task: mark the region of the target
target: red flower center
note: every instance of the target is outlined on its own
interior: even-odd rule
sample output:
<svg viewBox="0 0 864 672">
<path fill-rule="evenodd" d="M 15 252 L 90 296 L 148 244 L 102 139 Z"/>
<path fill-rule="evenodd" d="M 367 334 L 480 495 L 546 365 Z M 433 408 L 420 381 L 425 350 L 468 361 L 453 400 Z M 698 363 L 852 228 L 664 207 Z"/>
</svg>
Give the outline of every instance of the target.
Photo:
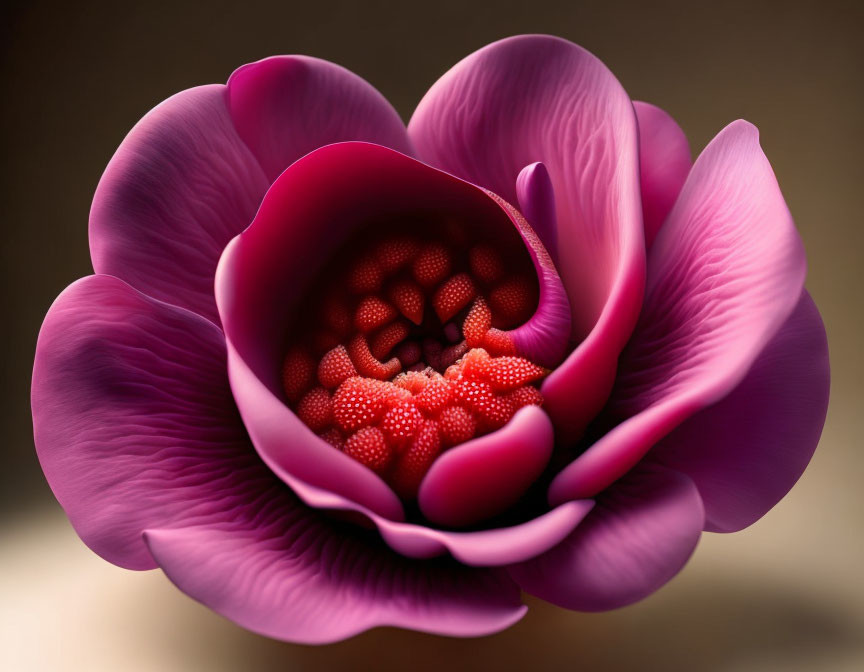
<svg viewBox="0 0 864 672">
<path fill-rule="evenodd" d="M 538 305 L 538 284 L 527 260 L 483 241 L 469 240 L 464 230 L 449 225 L 442 239 L 418 235 L 388 234 L 371 243 L 358 238 L 345 245 L 348 252 L 336 258 L 323 272 L 322 288 L 302 306 L 296 329 L 285 355 L 282 374 L 284 394 L 298 417 L 324 440 L 382 476 L 403 499 L 415 498 L 421 481 L 437 457 L 446 449 L 504 426 L 520 407 L 543 404 L 537 385 L 549 371 L 517 354 L 509 331 L 529 319 Z"/>
</svg>

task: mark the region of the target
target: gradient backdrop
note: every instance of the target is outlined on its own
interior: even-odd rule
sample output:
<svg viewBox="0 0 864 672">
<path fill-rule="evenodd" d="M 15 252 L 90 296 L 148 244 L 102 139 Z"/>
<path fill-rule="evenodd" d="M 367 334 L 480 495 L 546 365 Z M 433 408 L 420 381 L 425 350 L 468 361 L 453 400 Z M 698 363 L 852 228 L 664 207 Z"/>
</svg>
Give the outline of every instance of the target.
<svg viewBox="0 0 864 672">
<path fill-rule="evenodd" d="M 0 206 L 2 269 L 2 457 L 0 472 L 0 667 L 5 670 L 176 671 L 365 669 L 438 670 L 496 669 L 823 671 L 864 669 L 864 546 L 862 531 L 864 361 L 861 352 L 864 164 L 861 159 L 864 56 L 864 14 L 859 3 L 819 2 L 556 2 L 500 0 L 494 3 L 435 1 L 414 4 L 324 0 L 303 3 L 212 0 L 197 6 L 155 0 L 147 3 L 15 3 L 2 17 L 2 196 Z M 33 451 L 29 410 L 29 377 L 38 327 L 53 298 L 71 281 L 90 272 L 86 220 L 93 190 L 108 159 L 131 126 L 150 108 L 179 89 L 225 80 L 235 67 L 275 53 L 306 53 L 338 62 L 366 78 L 390 99 L 406 120 L 428 86 L 461 57 L 495 39 L 524 32 L 552 32 L 584 45 L 607 63 L 633 98 L 654 102 L 671 112 L 688 134 L 695 155 L 721 127 L 740 116 L 755 123 L 803 237 L 810 261 L 808 284 L 827 325 L 834 371 L 831 408 L 821 446 L 799 485 L 777 508 L 749 530 L 729 536 L 707 534 L 685 571 L 658 594 L 635 606 L 602 615 L 569 613 L 531 599 L 529 616 L 506 633 L 478 640 L 453 640 L 385 628 L 327 648 L 286 645 L 246 633 L 177 592 L 159 572 L 133 573 L 113 567 L 89 552 L 73 533 L 42 477 Z"/>
</svg>

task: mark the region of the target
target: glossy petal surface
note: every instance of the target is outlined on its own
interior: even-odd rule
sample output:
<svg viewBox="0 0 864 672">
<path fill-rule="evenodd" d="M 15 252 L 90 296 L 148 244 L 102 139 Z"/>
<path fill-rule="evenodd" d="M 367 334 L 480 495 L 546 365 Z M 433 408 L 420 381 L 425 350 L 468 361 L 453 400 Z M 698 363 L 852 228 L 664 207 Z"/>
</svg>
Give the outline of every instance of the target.
<svg viewBox="0 0 864 672">
<path fill-rule="evenodd" d="M 551 502 L 590 496 L 605 488 L 639 461 L 648 449 L 695 412 L 721 399 L 741 381 L 760 353 L 793 311 L 802 291 L 806 265 L 801 242 L 769 164 L 759 146 L 757 129 L 741 120 L 728 126 L 708 145 L 694 166 L 680 197 L 651 250 L 645 305 L 632 339 L 622 356 L 616 385 L 607 408 L 607 422 L 619 423 L 558 475 L 550 488 Z"/>
<path fill-rule="evenodd" d="M 529 34 L 492 43 L 458 63 L 433 86 L 420 103 L 409 124 L 409 133 L 420 158 L 495 192 L 511 203 L 517 202 L 517 176 L 525 166 L 542 161 L 554 188 L 559 269 L 569 298 L 572 315 L 572 338 L 583 342 L 543 385 L 546 407 L 563 439 L 575 439 L 605 401 L 614 379 L 615 362 L 637 318 L 644 284 L 644 243 L 640 213 L 638 142 L 635 114 L 629 97 L 608 69 L 590 53 L 563 39 Z"/>
<path fill-rule="evenodd" d="M 585 611 L 600 611 L 624 606 L 643 598 L 658 589 L 678 573 L 692 553 L 699 539 L 704 519 L 702 504 L 694 484 L 686 476 L 656 465 L 643 465 L 612 486 L 598 498 L 597 505 L 579 527 L 563 542 L 543 555 L 510 568 L 511 574 L 523 590 L 562 607 Z"/>
<path fill-rule="evenodd" d="M 805 291 L 792 315 L 756 360 L 741 383 L 721 401 L 693 416 L 652 449 L 650 457 L 686 474 L 695 482 L 705 505 L 707 531 L 729 532 L 739 530 L 758 520 L 784 496 L 803 473 L 818 443 L 827 411 L 829 392 L 829 365 L 826 335 L 818 310 L 809 295 Z"/>
</svg>

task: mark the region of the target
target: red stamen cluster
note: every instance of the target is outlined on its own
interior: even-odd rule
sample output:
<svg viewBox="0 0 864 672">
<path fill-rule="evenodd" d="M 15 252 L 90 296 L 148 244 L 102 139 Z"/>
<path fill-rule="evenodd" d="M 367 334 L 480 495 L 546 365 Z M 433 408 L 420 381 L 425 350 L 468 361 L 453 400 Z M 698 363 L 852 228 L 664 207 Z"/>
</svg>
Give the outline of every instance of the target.
<svg viewBox="0 0 864 672">
<path fill-rule="evenodd" d="M 503 330 L 529 318 L 536 304 L 536 286 L 527 275 L 506 276 L 503 256 L 492 245 L 476 244 L 460 259 L 448 245 L 395 235 L 374 245 L 345 271 L 338 291 L 316 301 L 317 321 L 304 342 L 288 349 L 281 374 L 285 395 L 300 419 L 327 442 L 384 477 L 403 498 L 413 498 L 430 466 L 443 450 L 504 426 L 520 407 L 542 404 L 543 398 L 535 386 L 548 371 L 519 356 L 508 333 Z"/>
</svg>

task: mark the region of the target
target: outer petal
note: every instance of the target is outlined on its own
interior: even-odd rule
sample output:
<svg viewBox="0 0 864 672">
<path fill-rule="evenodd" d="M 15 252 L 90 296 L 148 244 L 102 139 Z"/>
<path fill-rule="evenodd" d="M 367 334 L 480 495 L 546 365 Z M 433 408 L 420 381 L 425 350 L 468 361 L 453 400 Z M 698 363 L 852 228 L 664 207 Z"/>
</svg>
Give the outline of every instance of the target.
<svg viewBox="0 0 864 672">
<path fill-rule="evenodd" d="M 486 634 L 510 625 L 524 613 L 516 586 L 498 571 L 468 569 L 449 562 L 407 561 L 353 526 L 339 525 L 304 507 L 257 457 L 232 406 L 225 373 L 224 345 L 219 328 L 197 315 L 146 297 L 116 278 L 95 275 L 75 283 L 60 296 L 48 314 L 39 339 L 33 382 L 33 410 L 37 451 L 52 488 L 84 541 L 108 560 L 130 568 L 149 569 L 159 564 L 184 591 L 240 624 L 275 637 L 304 642 L 337 640 L 376 625 L 394 625 L 457 635 Z"/>
<path fill-rule="evenodd" d="M 629 97 L 608 69 L 596 58 L 571 42 L 547 36 L 520 36 L 496 42 L 467 57 L 442 77 L 421 101 L 408 127 L 420 158 L 489 189 L 515 204 L 517 176 L 529 163 L 542 162 L 549 173 L 555 194 L 559 267 L 573 312 L 572 337 L 583 342 L 542 386 L 547 408 L 562 439 L 575 438 L 601 407 L 612 386 L 616 361 L 637 318 L 644 284 L 644 241 L 640 214 L 638 143 L 635 113 Z"/>
<path fill-rule="evenodd" d="M 742 382 L 723 400 L 693 416 L 652 449 L 650 457 L 689 475 L 696 485 L 706 506 L 706 530 L 727 532 L 739 530 L 753 523 L 774 506 L 791 488 L 806 468 L 820 437 L 827 410 L 829 391 L 829 367 L 826 335 L 817 308 L 805 291 L 792 315 L 757 359 Z"/>
<path fill-rule="evenodd" d="M 145 534 L 149 548 L 168 577 L 184 592 L 246 628 L 268 636 L 300 643 L 323 643 L 341 640 L 375 626 L 394 626 L 461 637 L 485 635 L 507 628 L 523 616 L 527 608 L 521 604 L 519 589 L 503 570 L 475 570 L 447 561 L 413 561 L 402 558 L 352 526 L 325 521 L 289 497 L 271 499 L 275 493 L 266 491 L 261 498 L 219 525 L 193 527 L 180 530 L 150 530 Z"/>
<path fill-rule="evenodd" d="M 622 355 L 616 387 L 608 405 L 608 422 L 624 420 L 562 471 L 551 484 L 550 499 L 557 502 L 594 495 L 634 465 L 654 444 L 697 411 L 721 399 L 741 381 L 763 349 L 792 312 L 801 294 L 806 268 L 803 248 L 770 166 L 759 145 L 756 128 L 742 120 L 729 125 L 708 145 L 694 166 L 679 199 L 651 250 L 645 306 L 631 341 Z"/>
<path fill-rule="evenodd" d="M 511 575 L 525 591 L 566 608 L 587 611 L 598 611 L 620 607 L 642 599 L 659 588 L 677 574 L 691 555 L 699 539 L 704 517 L 701 501 L 694 485 L 686 476 L 655 465 L 643 465 L 601 495 L 595 507 L 585 520 L 565 541 L 543 555 L 510 568 Z"/>
<path fill-rule="evenodd" d="M 640 179 L 646 247 L 650 248 L 660 228 L 673 206 L 684 184 L 692 164 L 690 147 L 685 134 L 672 117 L 662 109 L 645 102 L 633 101 L 639 128 Z"/>
<path fill-rule="evenodd" d="M 224 339 L 218 327 L 194 313 L 151 299 L 111 276 L 91 276 L 74 283 L 59 296 L 48 313 L 39 336 L 33 373 L 32 404 L 36 448 L 47 479 L 79 535 L 94 551 L 117 565 L 142 570 L 156 566 L 141 539 L 143 529 L 201 524 L 228 514 L 237 501 L 253 495 L 262 470 L 238 417 L 226 379 Z"/>
<path fill-rule="evenodd" d="M 378 91 L 360 77 L 336 64 L 310 57 L 293 55 L 272 57 L 240 67 L 229 79 L 227 100 L 232 118 L 239 134 L 257 158 L 271 183 L 289 165 L 302 156 L 326 144 L 353 140 L 373 142 L 410 154 L 410 145 L 404 124 L 394 109 Z"/>
<path fill-rule="evenodd" d="M 229 240 L 249 224 L 268 185 L 265 175 L 234 129 L 225 102 L 225 86 L 211 85 L 185 90 L 163 102 L 143 117 L 127 136 L 108 165 L 97 188 L 90 213 L 90 248 L 95 272 L 117 276 L 150 296 L 192 310 L 214 321 L 218 320 L 213 295 L 213 277 L 220 254 Z"/>
</svg>

